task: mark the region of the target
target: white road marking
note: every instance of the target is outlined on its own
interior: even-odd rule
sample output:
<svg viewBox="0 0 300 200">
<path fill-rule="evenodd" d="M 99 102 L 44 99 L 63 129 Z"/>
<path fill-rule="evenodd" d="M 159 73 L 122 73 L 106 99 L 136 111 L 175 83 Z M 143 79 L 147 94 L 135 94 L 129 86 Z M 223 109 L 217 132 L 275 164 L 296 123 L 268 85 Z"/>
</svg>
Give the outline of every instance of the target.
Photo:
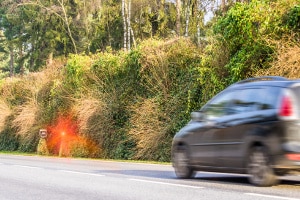
<svg viewBox="0 0 300 200">
<path fill-rule="evenodd" d="M 247 195 L 257 196 L 269 198 L 276 199 L 291 200 L 300 200 L 299 198 L 284 197 L 269 195 L 260 194 L 256 193 L 243 193 Z"/>
<path fill-rule="evenodd" d="M 202 189 L 205 187 L 193 186 L 189 185 L 177 184 L 162 182 L 153 181 L 140 179 L 130 179 L 128 180 L 135 181 L 149 183 L 157 184 L 166 185 L 173 186 L 182 187 L 191 188 L 198 189 Z"/>
<path fill-rule="evenodd" d="M 67 170 L 58 170 L 58 171 L 66 173 L 70 173 L 77 174 L 86 175 L 93 176 L 102 177 L 106 175 L 104 175 L 92 173 L 79 172 L 75 171 Z M 20 165 L 12 165 L 12 166 L 25 168 L 32 169 L 44 169 L 44 168 L 32 166 Z M 4 163 L 0 163 L 0 165 L 2 164 Z"/>
<path fill-rule="evenodd" d="M 19 165 L 14 165 L 12 166 L 25 168 L 32 169 L 43 169 L 40 167 L 31 166 Z"/>
<path fill-rule="evenodd" d="M 61 172 L 68 173 L 79 174 L 84 175 L 95 176 L 102 177 L 106 175 L 91 173 L 79 172 L 75 171 L 65 170 L 58 170 Z"/>
</svg>

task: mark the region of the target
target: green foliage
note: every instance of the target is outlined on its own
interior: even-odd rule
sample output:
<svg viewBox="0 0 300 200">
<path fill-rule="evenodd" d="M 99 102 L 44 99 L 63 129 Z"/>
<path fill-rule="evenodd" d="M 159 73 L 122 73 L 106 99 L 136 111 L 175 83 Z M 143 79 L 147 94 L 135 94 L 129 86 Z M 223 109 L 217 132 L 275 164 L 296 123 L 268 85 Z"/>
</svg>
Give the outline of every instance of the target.
<svg viewBox="0 0 300 200">
<path fill-rule="evenodd" d="M 63 86 L 71 93 L 78 91 L 80 91 L 84 86 L 86 80 L 85 79 L 85 75 L 91 65 L 91 58 L 87 56 L 81 55 L 70 55 L 65 69 L 66 77 L 65 82 L 64 80 Z"/>
<path fill-rule="evenodd" d="M 121 1 L 109 0 L 103 1 L 99 0 L 89 1 L 65 1 L 61 4 L 56 1 L 41 0 L 37 1 L 32 0 L 17 2 L 19 1 L 1 1 L 0 18 L 0 27 L 5 33 L 3 43 L 6 47 L 6 56 L 13 52 L 14 60 L 14 66 L 12 66 L 17 73 L 24 73 L 24 71 L 37 71 L 50 61 L 52 57 L 61 56 L 67 56 L 73 53 L 96 53 L 101 51 L 105 51 L 108 47 L 117 51 L 124 47 L 124 27 L 123 18 L 121 10 Z M 137 0 L 131 1 L 131 14 L 130 19 L 133 36 L 131 40 L 132 44 L 135 42 L 138 43 L 146 39 L 154 37 L 161 38 L 169 38 L 175 36 L 176 22 L 177 16 L 175 2 L 169 1 L 157 1 Z M 191 11 L 189 17 L 191 35 L 196 35 L 198 25 L 203 23 L 198 16 L 205 11 L 204 5 L 199 5 L 198 1 L 194 0 L 189 3 L 184 2 L 180 18 L 182 25 L 185 20 L 187 5 Z"/>
<path fill-rule="evenodd" d="M 65 89 L 63 84 L 61 80 L 60 79 L 56 79 L 47 83 L 39 90 L 38 95 L 38 101 L 40 108 L 38 114 L 39 124 L 48 124 L 55 120 L 58 116 L 60 113 L 64 113 L 68 112 L 72 102 L 72 98 L 71 100 L 68 95 L 69 93 L 67 92 L 72 92 Z"/>
<path fill-rule="evenodd" d="M 124 137 L 123 140 L 120 141 L 116 147 L 114 151 L 113 158 L 118 159 L 122 159 L 129 160 L 133 158 L 134 158 L 135 152 L 136 143 L 132 140 L 127 138 L 128 137 Z"/>
<path fill-rule="evenodd" d="M 95 53 L 99 51 L 105 51 L 106 47 L 110 47 L 115 50 L 118 50 L 122 48 L 122 35 L 123 27 L 122 29 L 123 24 L 121 16 L 121 1 L 116 1 L 111 0 L 107 1 L 103 1 L 101 8 L 101 13 L 97 9 L 92 20 L 91 27 L 89 27 L 90 31 L 89 35 L 90 39 L 88 48 L 90 52 Z"/>
<path fill-rule="evenodd" d="M 221 40 L 224 40 L 229 51 L 230 60 L 226 65 L 230 74 L 230 82 L 234 82 L 249 76 L 253 71 L 264 68 L 269 67 L 269 64 L 272 59 L 272 55 L 275 49 L 267 43 L 266 40 L 267 35 L 275 35 L 280 33 L 279 26 L 281 17 L 280 13 L 270 7 L 271 2 L 265 1 L 253 1 L 248 4 L 237 3 L 228 11 L 224 17 L 220 18 L 214 28 L 215 34 L 219 34 Z M 261 10 L 258 14 L 257 10 Z M 272 15 L 269 14 L 271 11 Z"/>
<path fill-rule="evenodd" d="M 17 132 L 15 128 L 12 127 L 12 124 L 13 116 L 9 116 L 6 121 L 5 127 L 4 127 L 3 131 L 0 132 L 0 151 L 16 151 L 18 148 L 20 144 L 19 137 L 16 133 Z"/>
<path fill-rule="evenodd" d="M 99 113 L 97 118 L 96 116 L 91 118 L 91 122 L 95 123 L 100 120 L 108 123 L 100 123 L 93 125 L 93 137 L 100 138 L 96 141 L 101 141 L 104 157 L 113 158 L 126 159 L 129 157 L 130 149 L 123 145 L 132 143 L 127 138 L 126 134 L 124 131 L 129 117 L 129 113 L 126 107 L 136 101 L 135 98 L 137 94 L 141 92 L 139 80 L 138 76 L 139 68 L 138 58 L 139 56 L 137 52 L 134 51 L 128 54 L 118 54 L 106 53 L 100 54 L 98 59 L 93 66 L 92 73 L 97 77 L 93 77 L 95 81 L 93 87 L 97 88 L 101 95 L 104 96 L 104 102 L 106 106 L 105 110 L 102 110 L 103 113 Z"/>
<path fill-rule="evenodd" d="M 140 88 L 143 93 L 137 93 L 135 104 L 131 104 L 130 124 L 129 131 L 137 144 L 136 155 L 132 158 L 166 161 L 170 160 L 169 151 L 170 151 L 171 139 L 175 133 L 182 125 L 186 123 L 189 118 L 189 112 L 199 107 L 198 100 L 198 93 L 199 85 L 195 82 L 197 79 L 197 68 L 201 61 L 199 49 L 187 39 L 176 39 L 165 42 L 164 41 L 150 40 L 143 42 L 139 48 L 140 53 L 140 57 L 139 61 L 140 65 L 139 76 L 140 84 L 135 88 Z M 161 144 L 156 142 L 162 139 L 160 137 L 164 138 Z"/>
<path fill-rule="evenodd" d="M 19 144 L 18 151 L 25 152 L 31 152 L 29 153 L 37 152 L 38 147 L 39 149 L 40 142 L 39 131 L 40 127 L 36 126 L 33 126 L 29 131 L 29 132 L 23 135 L 19 135 Z"/>
<path fill-rule="evenodd" d="M 197 69 L 199 74 L 197 78 L 197 82 L 201 87 L 197 90 L 198 98 L 193 102 L 198 102 L 198 106 L 200 105 L 202 106 L 217 93 L 223 89 L 229 84 L 228 77 L 228 70 L 224 66 L 229 62 L 230 58 L 229 54 L 229 50 L 225 41 L 217 38 L 219 37 L 207 37 L 207 44 L 204 49 L 201 55 L 201 63 Z"/>
<path fill-rule="evenodd" d="M 138 48 L 128 53 L 119 53 L 115 54 L 110 52 L 100 53 L 93 57 L 94 61 L 91 68 L 89 64 L 83 66 L 78 63 L 85 59 L 81 57 L 73 58 L 68 62 L 65 87 L 70 88 L 74 95 L 84 92 L 89 95 L 85 97 L 85 106 L 92 110 L 85 113 L 82 111 L 78 118 L 85 119 L 87 128 L 82 131 L 83 135 L 91 139 L 101 146 L 102 150 L 101 155 L 106 158 L 129 159 L 135 159 L 140 150 L 136 147 L 136 140 L 138 139 L 128 135 L 128 131 L 131 129 L 132 107 L 138 103 L 144 98 L 155 98 L 159 104 L 158 110 L 154 115 L 159 121 L 158 123 L 166 127 L 161 133 L 157 131 L 158 127 L 154 124 L 150 124 L 153 133 L 163 135 L 168 141 L 161 145 L 159 144 L 151 154 L 142 158 L 165 161 L 169 160 L 170 143 L 171 139 L 175 133 L 189 118 L 189 112 L 197 107 L 199 86 L 191 80 L 197 80 L 197 67 L 200 62 L 199 50 L 188 40 L 180 39 L 170 41 L 164 45 L 164 42 L 154 40 L 145 42 Z M 156 57 L 157 53 L 161 53 L 159 61 Z M 99 105 L 98 110 L 94 105 Z M 148 148 L 152 148 L 150 144 Z"/>
<path fill-rule="evenodd" d="M 73 157 L 87 158 L 90 157 L 89 153 L 85 145 L 81 143 L 76 143 L 72 144 L 70 152 L 70 156 Z"/>
<path fill-rule="evenodd" d="M 70 145 L 70 156 L 74 157 L 89 158 L 94 158 L 99 156 L 99 149 L 96 147 L 94 142 L 90 142 L 87 140 L 83 138 L 77 137 L 75 140 L 74 138 Z"/>
<path fill-rule="evenodd" d="M 38 117 L 41 121 L 41 122 L 46 124 L 47 123 L 51 122 L 55 118 L 56 112 L 55 108 L 52 105 L 51 89 L 53 85 L 53 84 L 52 80 L 51 82 L 45 84 L 38 92 L 37 96 L 37 100 L 39 103 L 40 108 L 39 112 Z"/>
<path fill-rule="evenodd" d="M 0 151 L 16 151 L 18 148 L 19 143 L 18 138 L 17 136 L 12 133 L 10 129 L 5 129 L 5 130 L 1 132 L 0 137 Z"/>
<path fill-rule="evenodd" d="M 284 22 L 288 27 L 289 28 L 296 32 L 299 31 L 300 31 L 300 5 L 296 5 L 296 6 L 290 9 L 284 18 Z"/>
</svg>

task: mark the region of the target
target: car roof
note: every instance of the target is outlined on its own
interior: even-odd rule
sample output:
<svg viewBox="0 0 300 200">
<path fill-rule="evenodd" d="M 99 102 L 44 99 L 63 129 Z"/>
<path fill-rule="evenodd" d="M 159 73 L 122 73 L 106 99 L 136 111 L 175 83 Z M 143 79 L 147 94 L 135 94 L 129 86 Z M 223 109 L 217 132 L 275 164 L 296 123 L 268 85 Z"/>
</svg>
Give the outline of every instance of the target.
<svg viewBox="0 0 300 200">
<path fill-rule="evenodd" d="M 296 83 L 300 83 L 300 80 L 296 80 L 288 79 L 283 77 L 277 76 L 265 76 L 261 77 L 256 77 L 243 80 L 229 86 L 228 89 L 234 89 L 251 87 L 260 86 L 265 86 L 284 87 L 290 87 L 290 86 L 295 84 Z"/>
</svg>

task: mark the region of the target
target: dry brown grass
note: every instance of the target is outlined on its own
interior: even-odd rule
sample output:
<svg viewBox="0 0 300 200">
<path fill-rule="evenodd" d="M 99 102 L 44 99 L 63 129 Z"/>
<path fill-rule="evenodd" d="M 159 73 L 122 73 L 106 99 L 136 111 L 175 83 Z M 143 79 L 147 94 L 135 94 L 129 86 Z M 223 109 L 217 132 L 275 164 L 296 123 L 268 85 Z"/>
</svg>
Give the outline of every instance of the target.
<svg viewBox="0 0 300 200">
<path fill-rule="evenodd" d="M 153 93 L 160 91 L 166 96 L 168 93 L 170 85 L 171 85 L 169 75 L 169 67 L 168 56 L 163 41 L 155 41 L 149 40 L 143 48 L 142 53 L 141 60 L 142 66 L 140 71 L 143 76 L 144 81 L 148 84 L 146 84 L 148 90 L 153 91 Z M 150 43 L 151 45 L 147 44 Z"/>
<path fill-rule="evenodd" d="M 23 135 L 27 134 L 32 127 L 35 123 L 38 110 L 38 106 L 35 100 L 33 99 L 25 104 L 18 107 L 16 113 L 17 114 L 15 118 L 12 123 L 13 123 L 13 126 L 17 128 L 18 132 L 17 134 Z"/>
<path fill-rule="evenodd" d="M 75 103 L 73 107 L 73 111 L 75 114 L 79 122 L 79 129 L 80 133 L 85 133 L 89 128 L 89 121 L 95 114 L 99 112 L 103 112 L 104 109 L 106 109 L 106 105 L 98 98 L 97 98 L 92 95 L 85 95 L 80 98 L 75 100 Z"/>
<path fill-rule="evenodd" d="M 255 76 L 269 75 L 272 76 L 282 76 L 293 79 L 297 79 L 300 78 L 300 44 L 295 41 L 294 41 L 289 38 L 283 38 L 282 40 L 278 41 L 272 41 L 272 43 L 276 45 L 276 58 L 271 65 L 272 67 L 270 68 L 261 70 L 256 73 Z"/>
<path fill-rule="evenodd" d="M 36 119 L 39 108 L 37 100 L 38 93 L 41 88 L 50 81 L 60 78 L 61 72 L 61 68 L 63 67 L 64 61 L 60 60 L 55 60 L 51 66 L 47 66 L 43 71 L 39 72 L 31 73 L 27 75 L 20 77 L 6 78 L 1 87 L 1 94 L 5 100 L 0 101 L 0 107 L 1 113 L 7 113 L 5 114 L 1 114 L 0 121 L 0 127 L 4 125 L 5 118 L 13 111 L 15 115 L 15 118 L 12 123 L 13 127 L 17 128 L 19 134 L 23 135 L 28 133 L 29 131 L 36 122 Z M 20 105 L 9 105 L 13 108 L 11 110 L 6 102 L 10 100 L 15 99 L 16 95 L 18 95 L 23 98 L 23 103 Z"/>
<path fill-rule="evenodd" d="M 131 116 L 130 123 L 133 127 L 129 130 L 129 134 L 137 143 L 137 153 L 134 157 L 134 159 L 151 159 L 156 155 L 154 155 L 157 150 L 159 143 L 164 137 L 164 128 L 163 124 L 161 120 L 161 113 L 159 110 L 158 103 L 153 99 L 146 99 L 140 103 L 135 105 L 132 107 L 133 115 Z"/>
<path fill-rule="evenodd" d="M 31 90 L 35 92 L 45 84 L 50 81 L 62 77 L 62 69 L 66 62 L 66 61 L 62 59 L 58 59 L 53 61 L 52 65 L 45 66 L 45 67 L 42 71 L 38 72 L 33 72 L 27 75 L 21 76 L 11 77 L 4 79 L 3 84 L 1 88 L 5 93 L 7 95 L 12 92 L 11 91 L 9 86 L 13 84 L 15 84 L 19 82 L 23 82 L 22 87 L 24 88 L 22 89 L 27 89 Z"/>
<path fill-rule="evenodd" d="M 1 112 L 0 117 L 0 132 L 4 130 L 3 129 L 5 126 L 5 124 L 7 117 L 11 115 L 12 111 L 8 104 L 5 100 L 1 99 L 0 100 L 0 114 Z"/>
<path fill-rule="evenodd" d="M 186 64 L 191 60 L 196 60 L 197 56 L 200 59 L 199 49 L 193 44 L 191 40 L 184 38 L 179 37 L 167 41 L 147 40 L 141 44 L 141 56 L 140 60 L 141 66 L 140 73 L 143 81 L 148 90 L 153 92 L 154 94 L 161 93 L 167 99 L 170 93 L 170 89 L 177 84 L 176 73 L 181 70 L 190 67 Z M 187 60 L 182 60 L 183 57 Z"/>
</svg>

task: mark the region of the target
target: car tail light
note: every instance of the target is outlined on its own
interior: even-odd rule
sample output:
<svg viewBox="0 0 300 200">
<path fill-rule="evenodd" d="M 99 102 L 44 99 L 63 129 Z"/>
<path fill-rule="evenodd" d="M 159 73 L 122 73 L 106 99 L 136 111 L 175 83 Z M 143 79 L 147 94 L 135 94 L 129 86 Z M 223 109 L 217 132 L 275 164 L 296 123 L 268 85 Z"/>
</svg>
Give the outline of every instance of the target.
<svg viewBox="0 0 300 200">
<path fill-rule="evenodd" d="M 281 101 L 280 109 L 279 111 L 279 115 L 282 117 L 289 117 L 293 116 L 293 107 L 291 98 L 288 96 L 284 96 Z"/>
<path fill-rule="evenodd" d="M 292 91 L 293 90 L 287 89 L 283 91 L 283 96 L 281 97 L 279 106 L 278 115 L 281 119 L 286 120 L 299 120 L 299 112 L 297 103 L 297 99 L 294 92 Z"/>
<path fill-rule="evenodd" d="M 286 157 L 290 160 L 296 161 L 300 161 L 300 154 L 286 154 Z"/>
</svg>

